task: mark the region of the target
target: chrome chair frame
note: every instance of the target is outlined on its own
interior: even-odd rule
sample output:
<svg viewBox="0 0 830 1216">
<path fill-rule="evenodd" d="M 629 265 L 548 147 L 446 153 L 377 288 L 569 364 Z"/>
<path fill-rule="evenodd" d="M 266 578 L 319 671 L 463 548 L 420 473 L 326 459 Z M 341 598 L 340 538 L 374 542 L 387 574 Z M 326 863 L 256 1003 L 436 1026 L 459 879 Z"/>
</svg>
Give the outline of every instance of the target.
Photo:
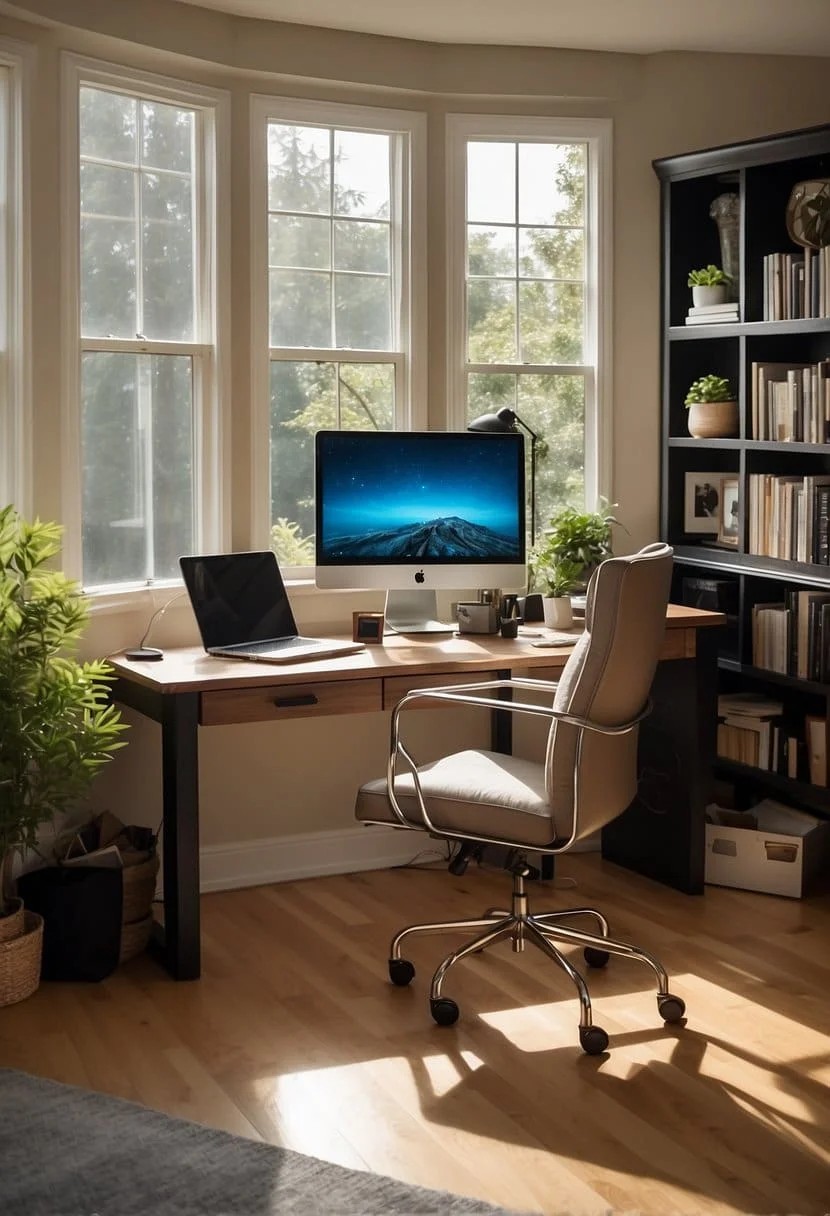
<svg viewBox="0 0 830 1216">
<path fill-rule="evenodd" d="M 587 1054 L 599 1054 L 607 1049 L 608 1035 L 593 1023 L 590 993 L 582 975 L 556 944 L 582 947 L 587 965 L 596 968 L 604 967 L 610 954 L 632 958 L 648 966 L 656 977 L 658 1011 L 665 1022 L 678 1022 L 685 1014 L 684 1002 L 669 992 L 667 971 L 653 955 L 639 947 L 610 937 L 607 920 L 598 910 L 586 907 L 531 914 L 525 883 L 528 871 L 519 864 L 513 871 L 513 885 L 510 911 L 491 907 L 478 918 L 410 925 L 395 935 L 390 945 L 389 972 L 393 983 L 405 987 L 414 976 L 414 966 L 402 957 L 402 944 L 412 936 L 450 932 L 476 932 L 474 937 L 445 957 L 433 975 L 430 988 L 430 1009 L 437 1023 L 450 1026 L 458 1019 L 457 1003 L 442 995 L 446 974 L 457 962 L 502 940 L 510 939 L 514 953 L 522 953 L 528 943 L 536 947 L 569 976 L 577 991 L 580 1006 L 579 1039 Z M 407 693 L 393 710 L 386 786 L 391 808 L 402 829 L 425 831 L 436 837 L 460 840 L 459 834 L 434 825 L 426 807 L 416 763 L 401 739 L 401 717 L 415 702 L 433 700 L 554 719 L 580 729 L 577 750 L 581 748 L 584 730 L 622 736 L 634 730 L 651 712 L 650 700 L 637 716 L 624 724 L 611 727 L 541 705 L 504 699 L 498 694 L 515 689 L 555 693 L 558 682 L 517 678 L 504 678 L 467 685 L 439 687 Z M 422 824 L 407 818 L 393 789 L 400 759 L 405 762 L 411 776 Z M 570 835 L 545 846 L 533 845 L 517 852 L 554 855 L 568 850 L 578 837 L 579 819 L 578 775 L 580 764 L 574 765 L 574 819 Z M 464 832 L 463 841 L 516 847 L 515 840 Z M 598 932 L 589 932 L 561 923 L 579 916 L 594 919 Z"/>
</svg>

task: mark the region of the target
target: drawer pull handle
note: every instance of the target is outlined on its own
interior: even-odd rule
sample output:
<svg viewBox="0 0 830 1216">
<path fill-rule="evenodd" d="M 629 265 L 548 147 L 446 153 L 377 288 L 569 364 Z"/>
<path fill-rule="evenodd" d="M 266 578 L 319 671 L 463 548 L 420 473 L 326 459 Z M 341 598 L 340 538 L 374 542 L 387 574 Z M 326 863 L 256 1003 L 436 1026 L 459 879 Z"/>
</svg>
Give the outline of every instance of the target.
<svg viewBox="0 0 830 1216">
<path fill-rule="evenodd" d="M 274 698 L 274 705 L 278 708 L 289 708 L 301 706 L 310 706 L 318 704 L 318 698 L 313 694 L 302 694 L 300 695 Z"/>
</svg>

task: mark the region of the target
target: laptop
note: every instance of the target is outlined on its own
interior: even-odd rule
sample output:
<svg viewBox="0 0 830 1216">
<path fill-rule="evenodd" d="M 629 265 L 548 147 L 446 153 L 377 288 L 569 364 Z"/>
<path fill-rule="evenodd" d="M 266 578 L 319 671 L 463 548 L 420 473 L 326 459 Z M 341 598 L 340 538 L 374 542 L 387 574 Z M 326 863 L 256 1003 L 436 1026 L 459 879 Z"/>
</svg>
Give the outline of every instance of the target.
<svg viewBox="0 0 830 1216">
<path fill-rule="evenodd" d="M 364 649 L 363 643 L 299 636 L 275 554 L 270 551 L 180 557 L 179 563 L 205 650 L 212 655 L 273 663 L 312 660 L 356 652 Z"/>
</svg>

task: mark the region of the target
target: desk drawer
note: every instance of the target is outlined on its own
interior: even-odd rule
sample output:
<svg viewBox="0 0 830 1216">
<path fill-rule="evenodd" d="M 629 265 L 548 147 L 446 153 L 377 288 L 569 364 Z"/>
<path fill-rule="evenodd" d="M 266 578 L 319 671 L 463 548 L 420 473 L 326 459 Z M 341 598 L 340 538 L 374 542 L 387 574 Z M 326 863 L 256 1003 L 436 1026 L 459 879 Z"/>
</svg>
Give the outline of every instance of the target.
<svg viewBox="0 0 830 1216">
<path fill-rule="evenodd" d="M 292 718 L 379 711 L 382 707 L 382 683 L 379 678 L 338 682 L 267 686 L 202 693 L 200 722 L 204 725 L 216 725 L 280 720 Z"/>
<path fill-rule="evenodd" d="M 425 676 L 390 677 L 383 680 L 383 709 L 393 709 L 407 692 L 425 688 L 455 686 L 495 679 L 497 673 L 491 670 L 477 671 L 470 670 L 460 674 L 437 673 Z M 426 702 L 412 707 L 433 709 L 452 708 L 451 703 Z"/>
</svg>

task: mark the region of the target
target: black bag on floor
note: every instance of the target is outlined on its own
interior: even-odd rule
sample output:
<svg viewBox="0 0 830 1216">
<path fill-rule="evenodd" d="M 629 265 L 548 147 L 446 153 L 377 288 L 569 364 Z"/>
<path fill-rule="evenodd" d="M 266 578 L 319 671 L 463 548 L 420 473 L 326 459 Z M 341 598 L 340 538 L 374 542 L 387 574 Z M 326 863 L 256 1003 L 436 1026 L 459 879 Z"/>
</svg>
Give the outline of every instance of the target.
<svg viewBox="0 0 830 1216">
<path fill-rule="evenodd" d="M 47 867 L 24 874 L 18 879 L 17 890 L 26 908 L 44 917 L 44 929 L 41 977 L 45 980 L 99 981 L 112 973 L 118 965 L 121 944 L 123 895 L 123 873 L 121 868 L 86 865 L 63 865 Z"/>
</svg>

